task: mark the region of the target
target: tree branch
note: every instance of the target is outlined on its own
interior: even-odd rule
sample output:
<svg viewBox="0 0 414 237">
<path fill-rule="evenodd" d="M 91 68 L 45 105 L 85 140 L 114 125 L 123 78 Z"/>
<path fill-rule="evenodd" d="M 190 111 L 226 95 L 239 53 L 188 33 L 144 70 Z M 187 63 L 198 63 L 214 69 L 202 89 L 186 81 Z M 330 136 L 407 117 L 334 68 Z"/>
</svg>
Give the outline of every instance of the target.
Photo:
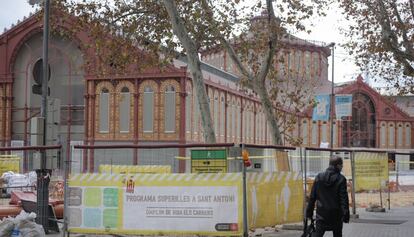
<svg viewBox="0 0 414 237">
<path fill-rule="evenodd" d="M 273 59 L 275 52 L 275 46 L 277 42 L 276 27 L 276 19 L 272 3 L 272 0 L 266 0 L 268 15 L 268 25 L 269 29 L 268 30 L 270 35 L 269 36 L 269 47 L 265 57 L 263 61 L 264 61 L 259 74 L 257 78 L 260 82 L 264 82 L 267 75 L 269 71 L 269 69 L 272 65 Z"/>
<path fill-rule="evenodd" d="M 403 43 L 408 54 L 413 54 L 412 49 L 413 51 L 413 46 L 409 39 L 408 40 L 407 31 L 405 25 L 405 24 L 402 20 L 400 15 L 395 1 L 392 1 L 391 4 L 392 7 L 395 15 L 401 28 L 402 33 Z"/>
<path fill-rule="evenodd" d="M 388 46 L 398 61 L 403 61 L 400 59 L 406 59 L 410 61 L 414 61 L 414 55 L 410 55 L 410 54 L 406 52 L 401 50 L 398 46 L 398 38 L 396 35 L 395 31 L 392 30 L 388 14 L 383 1 L 381 0 L 377 0 L 377 2 L 379 6 L 379 10 L 377 14 L 376 15 L 382 29 L 382 39 L 386 46 Z"/>
<path fill-rule="evenodd" d="M 413 19 L 414 21 L 414 1 L 412 0 L 408 1 L 410 2 L 410 7 L 412 16 L 411 14 L 411 16 Z"/>
<path fill-rule="evenodd" d="M 124 14 L 109 22 L 110 25 L 111 23 L 111 25 L 117 22 L 122 19 L 132 15 L 145 14 L 151 13 L 148 11 L 132 11 L 132 10 L 129 12 Z"/>
</svg>

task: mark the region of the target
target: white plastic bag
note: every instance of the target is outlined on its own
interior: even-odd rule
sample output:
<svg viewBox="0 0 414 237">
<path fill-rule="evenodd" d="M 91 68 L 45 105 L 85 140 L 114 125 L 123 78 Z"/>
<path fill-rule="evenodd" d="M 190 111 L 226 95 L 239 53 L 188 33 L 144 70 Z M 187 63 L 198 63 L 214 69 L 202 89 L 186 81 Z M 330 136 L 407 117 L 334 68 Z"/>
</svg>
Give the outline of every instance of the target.
<svg viewBox="0 0 414 237">
<path fill-rule="evenodd" d="M 22 237 L 45 237 L 45 233 L 43 228 L 42 226 L 37 224 L 33 221 L 27 220 L 28 219 L 20 221 L 20 222 L 18 226 L 19 229 Z"/>
<path fill-rule="evenodd" d="M 11 236 L 13 231 L 15 227 L 15 223 L 10 219 L 6 218 L 0 223 L 0 236 Z"/>
<path fill-rule="evenodd" d="M 16 232 L 17 236 L 22 237 L 45 237 L 45 233 L 43 228 L 42 226 L 35 223 L 36 214 L 32 212 L 33 213 L 28 213 L 22 210 L 19 215 L 18 215 L 11 221 L 14 223 Z"/>
</svg>

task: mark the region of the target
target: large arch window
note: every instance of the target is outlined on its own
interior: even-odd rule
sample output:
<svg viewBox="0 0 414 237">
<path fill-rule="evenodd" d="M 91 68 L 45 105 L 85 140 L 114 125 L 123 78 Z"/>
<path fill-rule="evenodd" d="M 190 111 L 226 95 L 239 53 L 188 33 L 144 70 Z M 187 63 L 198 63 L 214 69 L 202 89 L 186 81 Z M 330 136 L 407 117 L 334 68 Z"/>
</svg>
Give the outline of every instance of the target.
<svg viewBox="0 0 414 237">
<path fill-rule="evenodd" d="M 146 133 L 152 133 L 154 129 L 154 93 L 153 89 L 149 86 L 144 87 L 143 100 L 143 132 Z"/>
<path fill-rule="evenodd" d="M 165 104 L 164 111 L 165 111 L 164 118 L 164 124 L 165 132 L 170 133 L 176 132 L 175 131 L 176 107 L 175 88 L 172 86 L 167 86 L 165 90 L 165 97 L 164 106 Z"/>
<path fill-rule="evenodd" d="M 344 120 L 342 128 L 342 136 L 343 146 L 364 147 L 376 147 L 376 124 L 375 107 L 373 102 L 369 96 L 363 93 L 354 93 L 352 100 L 352 116 L 351 120 Z"/>
<path fill-rule="evenodd" d="M 119 116 L 120 116 L 119 120 L 119 124 L 120 132 L 123 133 L 127 133 L 129 132 L 130 118 L 130 92 L 128 88 L 124 86 L 121 90 L 120 96 L 119 107 Z"/>
<path fill-rule="evenodd" d="M 110 94 L 108 89 L 106 88 L 102 88 L 99 99 L 100 99 L 99 108 L 99 131 L 102 133 L 109 133 L 109 111 L 110 107 L 109 106 L 110 98 Z"/>
</svg>

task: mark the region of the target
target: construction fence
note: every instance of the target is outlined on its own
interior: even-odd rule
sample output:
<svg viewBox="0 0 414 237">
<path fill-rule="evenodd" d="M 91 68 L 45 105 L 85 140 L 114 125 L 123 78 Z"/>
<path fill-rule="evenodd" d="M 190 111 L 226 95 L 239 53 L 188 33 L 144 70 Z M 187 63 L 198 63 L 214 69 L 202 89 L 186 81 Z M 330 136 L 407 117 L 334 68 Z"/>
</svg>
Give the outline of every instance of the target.
<svg viewBox="0 0 414 237">
<path fill-rule="evenodd" d="M 53 170 L 52 179 L 58 179 L 64 183 L 64 207 L 66 230 L 72 233 L 159 235 L 207 235 L 222 236 L 244 235 L 248 230 L 302 221 L 306 200 L 312 186 L 314 177 L 327 168 L 332 153 L 345 159 L 343 173 L 347 178 L 352 212 L 357 213 L 358 209 L 376 205 L 389 208 L 413 204 L 414 159 L 412 151 L 392 151 L 368 149 L 338 149 L 312 148 L 223 143 L 224 144 L 104 145 L 87 146 L 79 144 L 72 147 L 69 157 L 65 158 L 64 169 Z M 4 151 L 0 161 L 0 169 L 18 171 L 25 174 L 37 165 L 37 153 L 35 148 L 31 149 L 26 148 Z M 251 164 L 250 168 L 243 165 L 242 149 L 248 151 Z M 26 185 L 14 189 L 27 190 L 37 190 L 35 186 Z M 10 196 L 5 196 L 0 205 L 9 205 Z M 56 195 L 55 189 L 50 189 L 49 193 Z M 12 188 L 9 186 L 4 189 L 3 193 Z M 16 151 L 25 156 L 16 156 Z"/>
</svg>

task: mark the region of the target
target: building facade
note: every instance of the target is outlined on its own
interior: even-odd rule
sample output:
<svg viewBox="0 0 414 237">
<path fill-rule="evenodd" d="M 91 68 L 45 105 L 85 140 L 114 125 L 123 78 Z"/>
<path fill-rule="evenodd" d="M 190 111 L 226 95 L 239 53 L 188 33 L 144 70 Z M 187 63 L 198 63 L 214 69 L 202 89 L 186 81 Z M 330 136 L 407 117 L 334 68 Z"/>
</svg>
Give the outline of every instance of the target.
<svg viewBox="0 0 414 237">
<path fill-rule="evenodd" d="M 189 155 L 185 149 L 131 150 L 96 151 L 92 150 L 81 151 L 73 149 L 73 145 L 144 144 L 179 144 L 203 142 L 203 132 L 201 126 L 201 115 L 197 107 L 197 99 L 194 93 L 191 77 L 184 60 L 177 60 L 171 65 L 165 68 L 149 68 L 141 72 L 102 77 L 83 65 L 86 60 L 93 62 L 95 53 L 93 49 L 82 48 L 80 43 L 88 40 L 87 32 L 80 32 L 72 39 L 54 35 L 50 39 L 49 62 L 51 70 L 48 126 L 49 134 L 47 139 L 49 144 L 63 144 L 63 155 L 71 156 L 74 161 L 72 168 L 78 171 L 96 171 L 99 164 L 107 163 L 122 164 L 159 164 L 175 157 Z M 33 69 L 42 54 L 42 23 L 37 16 L 31 16 L 0 35 L 0 147 L 34 145 L 33 136 L 35 132 L 32 121 L 40 114 L 40 96 L 32 93 L 32 87 L 35 83 Z M 259 100 L 254 94 L 242 89 L 238 83 L 237 73 L 225 53 L 212 51 L 202 55 L 204 62 L 202 66 L 217 142 L 228 143 L 272 144 L 266 119 Z M 334 121 L 334 147 L 351 146 L 363 146 L 383 148 L 413 148 L 413 118 L 381 96 L 360 80 L 353 84 L 336 89 L 337 93 L 354 93 L 356 115 L 350 121 Z M 275 66 L 289 70 L 296 75 L 292 80 L 299 77 L 303 79 L 315 80 L 319 83 L 314 93 L 329 93 L 330 84 L 327 79 L 329 50 L 324 46 L 294 38 L 288 48 L 280 52 L 286 56 L 286 60 Z M 303 138 L 303 146 L 319 146 L 320 142 L 329 141 L 330 127 L 328 122 L 312 121 L 309 112 L 296 115 L 299 122 L 291 134 Z M 25 170 L 35 167 L 32 154 L 23 153 Z M 185 171 L 185 163 L 178 161 L 173 161 L 175 171 Z M 61 166 L 61 156 L 50 163 L 55 167 Z M 64 24 L 61 28 L 71 27 L 69 22 Z"/>
</svg>

